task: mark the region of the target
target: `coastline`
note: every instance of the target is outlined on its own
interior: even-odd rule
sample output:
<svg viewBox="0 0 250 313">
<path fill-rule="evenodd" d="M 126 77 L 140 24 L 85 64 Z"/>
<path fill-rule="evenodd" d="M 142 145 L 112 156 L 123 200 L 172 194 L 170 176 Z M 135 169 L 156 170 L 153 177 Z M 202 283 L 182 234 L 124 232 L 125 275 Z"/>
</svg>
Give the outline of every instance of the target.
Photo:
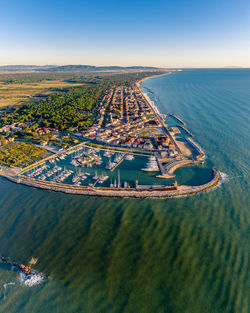
<svg viewBox="0 0 250 313">
<path fill-rule="evenodd" d="M 169 71 L 163 74 L 153 75 L 144 78 L 140 80 L 139 80 L 135 83 L 136 85 L 140 90 L 142 94 L 152 108 L 154 110 L 156 114 L 161 115 L 161 114 L 158 108 L 150 98 L 147 93 L 142 90 L 141 84 L 147 80 L 151 78 L 160 77 L 167 75 L 169 75 L 174 71 Z"/>
<path fill-rule="evenodd" d="M 164 76 L 167 75 L 171 74 L 173 71 L 165 71 L 167 72 L 163 74 L 159 74 L 151 75 L 149 76 L 144 78 L 137 81 L 136 82 L 137 87 L 141 89 L 140 86 L 143 82 L 151 78 Z"/>
<path fill-rule="evenodd" d="M 178 185 L 177 183 L 171 186 L 167 185 L 159 187 L 153 186 L 148 186 L 148 188 L 123 188 L 78 186 L 60 183 L 50 182 L 28 177 L 22 175 L 23 171 L 17 174 L 0 173 L 0 175 L 13 182 L 33 187 L 42 189 L 74 194 L 94 196 L 115 197 L 144 198 L 164 198 L 181 196 L 199 193 L 217 186 L 221 180 L 221 174 L 215 167 L 213 170 L 213 178 L 208 183 L 197 186 Z M 175 177 L 174 172 L 177 168 L 199 163 L 200 160 L 205 154 L 201 147 L 190 138 L 188 138 L 193 146 L 199 151 L 199 155 L 196 160 L 194 159 L 187 160 L 182 159 L 170 164 L 169 168 L 157 177 L 166 178 L 171 178 Z M 141 88 L 141 84 L 148 79 L 159 76 L 163 76 L 171 74 L 171 71 L 163 74 L 153 75 L 144 78 L 134 83 L 135 84 L 151 108 L 159 122 L 166 131 L 170 138 L 172 138 L 174 144 L 177 145 L 169 132 L 165 123 L 164 116 L 159 112 L 158 108 L 145 92 L 143 92 Z M 43 164 L 44 160 L 39 161 Z M 31 169 L 34 165 L 30 165 Z M 80 146 L 84 144 L 79 144 Z M 74 149 L 74 147 L 69 149 Z"/>
</svg>

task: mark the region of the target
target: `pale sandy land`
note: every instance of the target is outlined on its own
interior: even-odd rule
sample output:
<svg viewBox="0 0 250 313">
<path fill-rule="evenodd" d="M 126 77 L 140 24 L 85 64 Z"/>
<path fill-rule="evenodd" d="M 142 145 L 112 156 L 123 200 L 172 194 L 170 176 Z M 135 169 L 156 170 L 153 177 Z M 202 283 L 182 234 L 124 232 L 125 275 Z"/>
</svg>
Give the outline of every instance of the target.
<svg viewBox="0 0 250 313">
<path fill-rule="evenodd" d="M 11 84 L 6 84 L 0 81 L 0 107 L 12 105 L 18 105 L 32 100 L 32 98 L 39 94 L 48 94 L 53 93 L 48 88 L 59 88 L 79 86 L 83 84 L 73 84 L 65 82 L 55 81 L 45 81 L 38 83 L 27 83 L 19 84 L 15 83 Z"/>
</svg>

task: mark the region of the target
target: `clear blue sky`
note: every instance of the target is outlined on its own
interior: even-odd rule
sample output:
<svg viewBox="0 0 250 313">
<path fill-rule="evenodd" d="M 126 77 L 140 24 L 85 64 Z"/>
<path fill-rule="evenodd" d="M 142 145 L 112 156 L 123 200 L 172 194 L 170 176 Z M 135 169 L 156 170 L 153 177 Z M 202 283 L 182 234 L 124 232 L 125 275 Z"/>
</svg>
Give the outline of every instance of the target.
<svg viewBox="0 0 250 313">
<path fill-rule="evenodd" d="M 250 0 L 244 0 L 164 0 L 136 0 L 132 1 L 106 0 L 79 1 L 51 0 L 0 0 L 0 64 L 82 64 L 105 65 L 146 65 L 170 67 L 213 67 L 236 66 L 250 67 Z"/>
</svg>

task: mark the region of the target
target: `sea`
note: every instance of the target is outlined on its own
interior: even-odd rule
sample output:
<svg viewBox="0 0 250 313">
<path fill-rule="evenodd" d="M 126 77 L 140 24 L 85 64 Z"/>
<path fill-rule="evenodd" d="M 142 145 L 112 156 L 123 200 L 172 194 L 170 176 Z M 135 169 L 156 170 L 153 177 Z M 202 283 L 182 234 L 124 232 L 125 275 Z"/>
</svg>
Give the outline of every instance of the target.
<svg viewBox="0 0 250 313">
<path fill-rule="evenodd" d="M 195 140 L 206 152 L 204 171 L 215 166 L 222 172 L 223 181 L 217 188 L 193 196 L 165 199 L 127 199 L 77 196 L 37 189 L 15 184 L 0 177 L 0 254 L 25 265 L 33 257 L 39 259 L 33 267 L 47 277 L 39 283 L 29 286 L 25 285 L 17 272 L 12 271 L 0 263 L 0 312 L 11 313 L 81 313 L 246 313 L 250 312 L 249 299 L 249 254 L 250 206 L 249 202 L 250 112 L 250 69 L 186 69 L 166 75 L 151 78 L 143 82 L 141 87 L 163 114 L 174 114 L 183 119 Z M 178 169 L 175 175 L 183 176 L 186 182 L 194 180 L 197 174 L 195 167 Z"/>
</svg>

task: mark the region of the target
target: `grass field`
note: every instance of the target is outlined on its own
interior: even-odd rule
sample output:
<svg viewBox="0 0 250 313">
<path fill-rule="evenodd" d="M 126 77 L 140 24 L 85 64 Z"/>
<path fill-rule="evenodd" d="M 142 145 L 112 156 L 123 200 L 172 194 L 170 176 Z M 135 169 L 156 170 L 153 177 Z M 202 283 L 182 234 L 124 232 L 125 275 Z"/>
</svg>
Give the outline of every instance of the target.
<svg viewBox="0 0 250 313">
<path fill-rule="evenodd" d="M 2 107 L 23 104 L 21 103 L 32 101 L 36 101 L 42 97 L 44 97 L 52 93 L 57 91 L 57 89 L 65 88 L 69 87 L 83 85 L 81 84 L 73 83 L 69 83 L 58 80 L 53 81 L 44 81 L 36 83 L 10 83 L 6 84 L 5 82 L 0 82 L 0 107 Z"/>
<path fill-rule="evenodd" d="M 16 142 L 14 143 L 9 145 L 5 147 L 0 150 L 0 164 L 6 165 L 7 166 L 24 167 L 29 165 L 50 155 L 51 153 L 49 152 L 45 149 L 34 145 L 28 144 L 21 142 Z"/>
</svg>

